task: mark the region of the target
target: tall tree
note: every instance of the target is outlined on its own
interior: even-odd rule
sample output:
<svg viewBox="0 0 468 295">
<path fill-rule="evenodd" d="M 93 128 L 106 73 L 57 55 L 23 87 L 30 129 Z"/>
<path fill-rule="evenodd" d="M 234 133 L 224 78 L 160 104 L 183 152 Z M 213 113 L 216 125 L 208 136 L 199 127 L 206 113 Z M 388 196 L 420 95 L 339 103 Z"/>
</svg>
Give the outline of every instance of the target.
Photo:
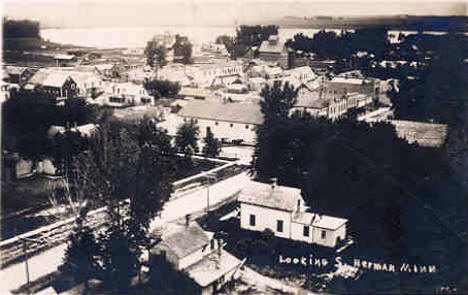
<svg viewBox="0 0 468 295">
<path fill-rule="evenodd" d="M 178 129 L 175 140 L 175 144 L 177 152 L 187 154 L 185 155 L 190 155 L 198 152 L 198 140 L 199 128 L 194 120 L 190 120 L 186 122 Z"/>
<path fill-rule="evenodd" d="M 219 140 L 215 138 L 213 132 L 209 129 L 208 128 L 205 139 L 204 140 L 203 154 L 207 157 L 214 157 L 218 156 L 221 150 L 221 146 Z"/>
<path fill-rule="evenodd" d="M 168 64 L 166 58 L 167 52 L 165 45 L 160 43 L 159 41 L 153 38 L 153 39 L 147 42 L 144 52 L 146 56 L 147 60 L 147 64 L 152 67 L 163 67 Z"/>
</svg>

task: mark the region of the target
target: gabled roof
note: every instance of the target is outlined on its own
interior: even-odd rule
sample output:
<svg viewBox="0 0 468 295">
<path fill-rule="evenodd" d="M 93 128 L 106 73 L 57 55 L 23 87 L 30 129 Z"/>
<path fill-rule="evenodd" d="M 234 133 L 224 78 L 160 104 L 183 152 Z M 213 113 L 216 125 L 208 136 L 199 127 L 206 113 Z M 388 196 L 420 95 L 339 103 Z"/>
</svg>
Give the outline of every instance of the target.
<svg viewBox="0 0 468 295">
<path fill-rule="evenodd" d="M 284 51 L 285 51 L 286 47 L 282 41 L 277 38 L 276 39 L 272 38 L 274 36 L 270 36 L 269 40 L 267 40 L 262 42 L 260 47 L 259 50 L 260 53 L 264 52 L 273 53 L 280 53 Z"/>
<path fill-rule="evenodd" d="M 275 185 L 258 182 L 253 181 L 246 185 L 242 190 L 238 199 L 239 202 L 262 206 L 275 209 L 289 211 L 294 211 L 297 205 L 297 201 L 301 196 L 300 189 L 291 187 Z"/>
<path fill-rule="evenodd" d="M 345 224 L 348 220 L 346 219 L 334 217 L 308 212 L 296 212 L 293 217 L 293 222 L 311 226 L 313 226 L 325 229 L 335 230 Z"/>
<path fill-rule="evenodd" d="M 9 75 L 19 75 L 23 73 L 27 68 L 28 67 L 11 66 L 7 66 L 6 65 L 5 70 Z"/>
<path fill-rule="evenodd" d="M 29 84 L 39 85 L 53 87 L 62 87 L 67 80 L 67 79 L 71 79 L 70 75 L 68 73 L 60 71 L 50 71 L 40 70 L 32 76 L 28 83 Z"/>
<path fill-rule="evenodd" d="M 178 258 L 183 258 L 197 250 L 209 244 L 210 239 L 207 233 L 196 223 L 192 223 L 187 227 L 182 228 L 178 231 L 163 238 L 161 242 L 156 245 L 156 248 L 164 249 L 164 250 L 173 252 Z"/>
<path fill-rule="evenodd" d="M 219 121 L 231 122 L 247 124 L 260 125 L 263 121 L 263 115 L 261 112 L 259 104 L 255 103 L 223 103 L 216 101 L 194 101 L 189 102 L 179 113 L 179 116 L 186 117 L 204 119 Z"/>
<path fill-rule="evenodd" d="M 229 272 L 240 265 L 242 262 L 232 255 L 222 249 L 220 255 L 217 253 L 212 253 L 196 263 L 188 267 L 186 270 L 189 276 L 198 284 L 203 287 L 205 287 L 217 280 L 222 276 Z"/>
</svg>

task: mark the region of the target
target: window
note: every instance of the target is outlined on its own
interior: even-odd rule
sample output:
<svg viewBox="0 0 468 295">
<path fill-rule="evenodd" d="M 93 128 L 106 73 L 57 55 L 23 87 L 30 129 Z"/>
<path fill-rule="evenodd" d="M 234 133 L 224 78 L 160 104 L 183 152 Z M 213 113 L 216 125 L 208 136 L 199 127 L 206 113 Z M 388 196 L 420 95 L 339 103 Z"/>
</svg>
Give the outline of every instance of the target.
<svg viewBox="0 0 468 295">
<path fill-rule="evenodd" d="M 215 124 L 217 127 L 219 124 L 219 122 L 216 121 Z"/>
<path fill-rule="evenodd" d="M 248 129 L 249 127 L 249 125 L 245 125 L 245 128 Z"/>
<path fill-rule="evenodd" d="M 321 234 L 321 238 L 324 239 L 326 239 L 326 231 L 324 230 L 322 230 Z"/>
<path fill-rule="evenodd" d="M 277 220 L 277 231 L 279 232 L 283 232 L 283 221 L 281 220 Z"/>
<path fill-rule="evenodd" d="M 233 126 L 232 122 L 230 125 L 231 129 Z"/>
<path fill-rule="evenodd" d="M 310 230 L 309 226 L 304 226 L 303 229 L 303 236 L 307 237 L 309 236 L 309 232 Z"/>
<path fill-rule="evenodd" d="M 250 226 L 255 226 L 256 224 L 256 216 L 252 214 L 250 216 Z"/>
</svg>

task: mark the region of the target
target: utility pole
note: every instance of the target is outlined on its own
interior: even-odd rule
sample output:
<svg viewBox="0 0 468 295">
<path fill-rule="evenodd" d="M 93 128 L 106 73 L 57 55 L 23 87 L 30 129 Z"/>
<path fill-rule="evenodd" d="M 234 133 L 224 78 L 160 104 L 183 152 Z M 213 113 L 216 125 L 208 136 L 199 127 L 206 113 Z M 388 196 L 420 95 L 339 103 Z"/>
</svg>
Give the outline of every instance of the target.
<svg viewBox="0 0 468 295">
<path fill-rule="evenodd" d="M 209 188 L 210 184 L 210 180 L 213 179 L 216 181 L 217 179 L 218 178 L 214 175 L 206 174 L 205 176 L 207 180 L 207 213 L 209 213 L 210 209 Z"/>
<path fill-rule="evenodd" d="M 27 253 L 26 239 L 22 239 L 23 248 L 23 252 L 25 256 L 25 267 L 27 286 L 29 286 L 30 282 L 29 269 Z"/>
</svg>

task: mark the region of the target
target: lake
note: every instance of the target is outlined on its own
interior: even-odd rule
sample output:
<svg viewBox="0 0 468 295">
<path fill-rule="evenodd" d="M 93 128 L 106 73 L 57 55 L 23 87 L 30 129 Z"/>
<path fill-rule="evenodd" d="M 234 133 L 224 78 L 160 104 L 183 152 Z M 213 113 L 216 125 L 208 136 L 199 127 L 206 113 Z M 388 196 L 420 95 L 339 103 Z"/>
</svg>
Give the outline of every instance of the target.
<svg viewBox="0 0 468 295">
<path fill-rule="evenodd" d="M 46 40 L 59 43 L 102 48 L 133 48 L 144 47 L 147 41 L 151 39 L 154 35 L 169 33 L 170 34 L 178 34 L 188 36 L 190 41 L 196 46 L 200 46 L 203 43 L 214 42 L 217 36 L 225 34 L 230 35 L 235 35 L 235 27 L 190 27 L 185 27 L 107 27 L 85 28 L 47 29 L 41 30 L 41 37 Z M 319 29 L 312 29 L 287 28 L 278 30 L 282 41 L 291 38 L 296 34 L 301 32 L 312 37 Z M 339 30 L 334 31 L 339 32 Z"/>
</svg>

